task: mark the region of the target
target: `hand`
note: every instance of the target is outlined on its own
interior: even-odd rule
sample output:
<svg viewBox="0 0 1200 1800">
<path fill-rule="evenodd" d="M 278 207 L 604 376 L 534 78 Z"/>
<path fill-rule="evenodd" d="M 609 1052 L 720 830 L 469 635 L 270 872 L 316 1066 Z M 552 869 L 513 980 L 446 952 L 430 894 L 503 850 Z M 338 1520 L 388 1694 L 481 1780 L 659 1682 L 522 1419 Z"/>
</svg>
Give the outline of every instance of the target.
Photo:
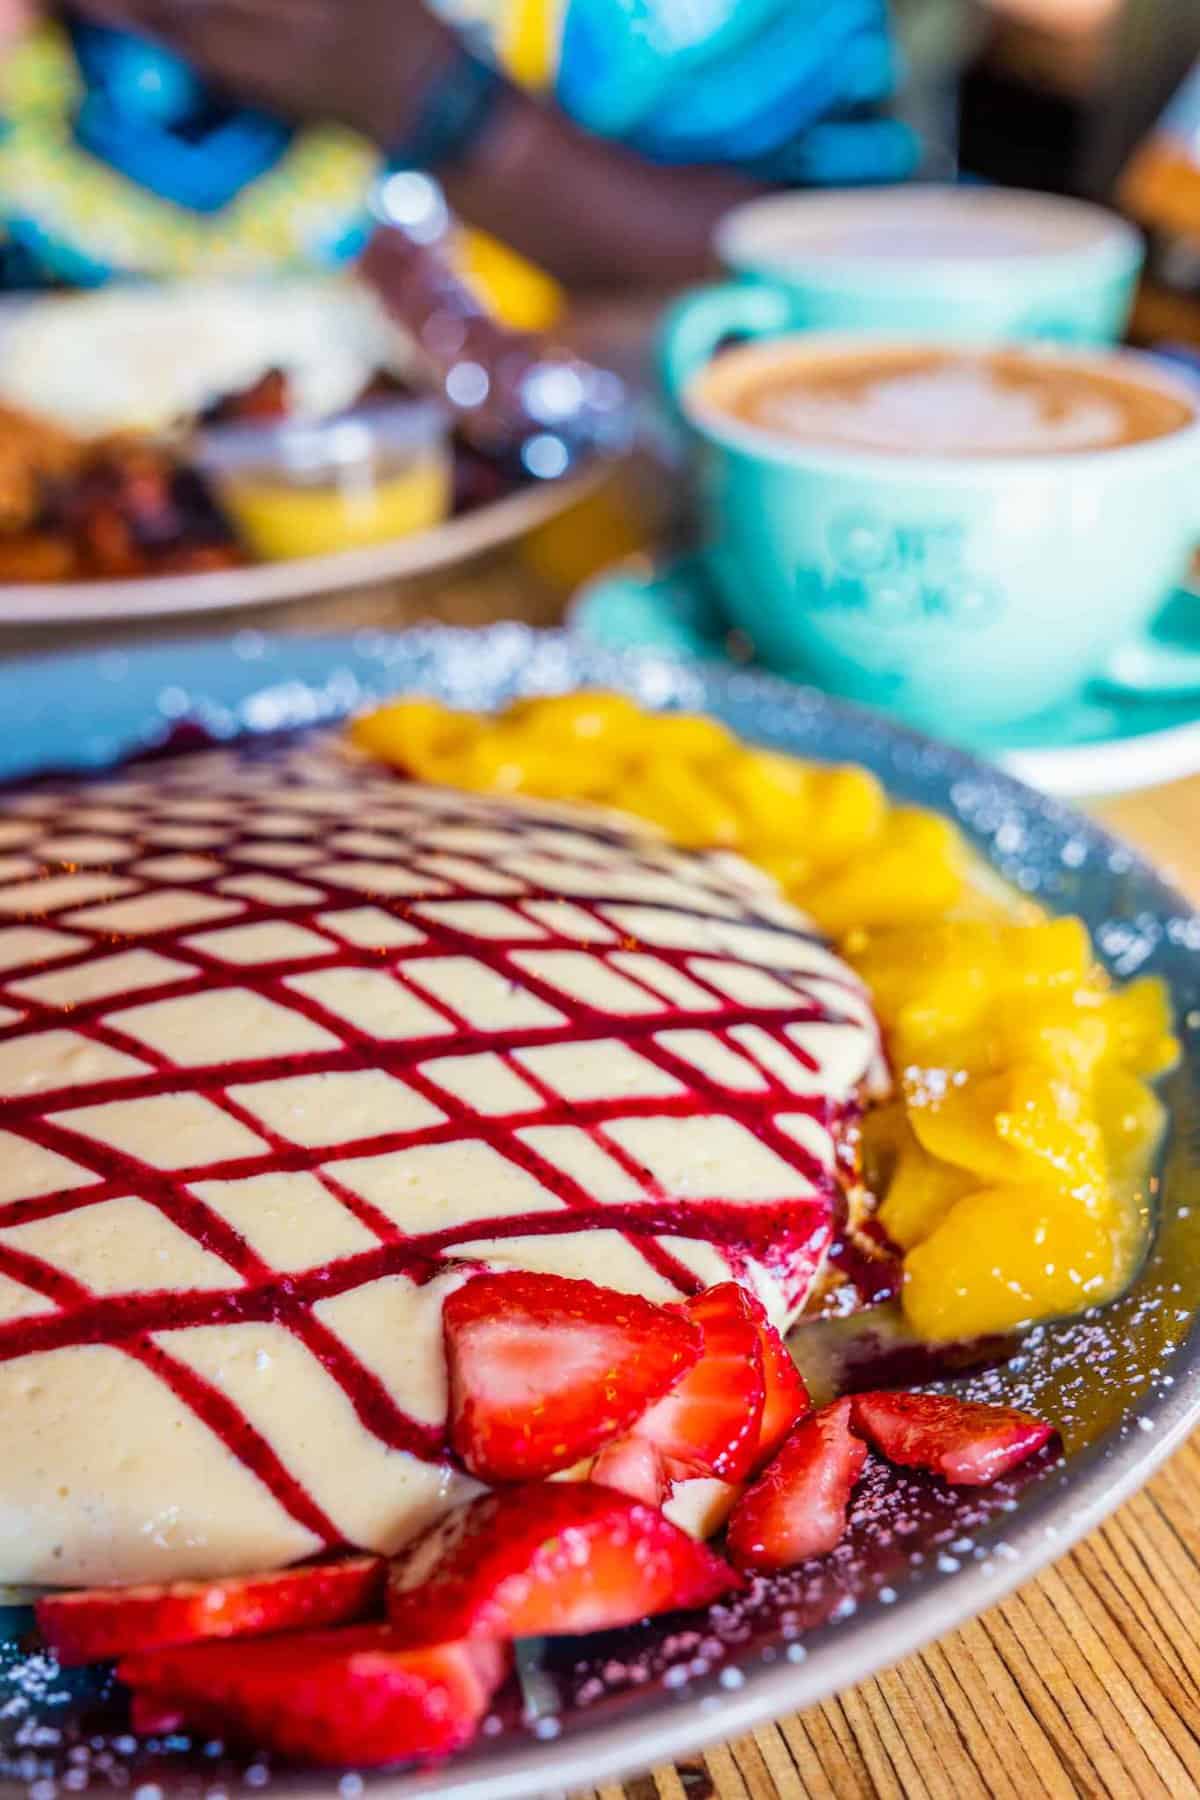
<svg viewBox="0 0 1200 1800">
<path fill-rule="evenodd" d="M 163 40 L 230 92 L 292 120 L 337 120 L 385 146 L 403 136 L 431 78 L 454 55 L 453 39 L 418 0 L 75 0 L 79 11 L 104 23 Z"/>
</svg>

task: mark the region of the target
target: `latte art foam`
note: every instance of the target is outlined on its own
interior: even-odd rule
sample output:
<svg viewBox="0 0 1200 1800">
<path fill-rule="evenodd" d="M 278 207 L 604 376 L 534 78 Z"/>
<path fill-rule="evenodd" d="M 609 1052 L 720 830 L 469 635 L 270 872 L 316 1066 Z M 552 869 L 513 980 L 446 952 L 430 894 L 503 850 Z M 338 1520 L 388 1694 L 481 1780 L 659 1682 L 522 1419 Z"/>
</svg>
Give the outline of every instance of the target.
<svg viewBox="0 0 1200 1800">
<path fill-rule="evenodd" d="M 1059 455 L 1109 449 L 1176 433 L 1196 417 L 1183 400 L 1148 381 L 1143 384 L 1101 361 L 1082 363 L 1041 351 L 1004 350 L 985 354 L 913 347 L 767 356 L 759 354 L 738 380 L 725 380 L 715 364 L 708 396 L 735 418 L 799 442 L 896 455 L 958 457 Z"/>
<path fill-rule="evenodd" d="M 1035 390 L 998 385 L 984 365 L 966 363 L 898 374 L 847 394 L 826 394 L 795 386 L 766 397 L 759 408 L 759 422 L 797 436 L 849 442 L 885 451 L 933 454 L 1025 454 L 1086 449 L 1122 441 L 1125 418 L 1120 408 L 1103 395 L 1085 395 L 1065 407 L 1047 408 Z"/>
</svg>

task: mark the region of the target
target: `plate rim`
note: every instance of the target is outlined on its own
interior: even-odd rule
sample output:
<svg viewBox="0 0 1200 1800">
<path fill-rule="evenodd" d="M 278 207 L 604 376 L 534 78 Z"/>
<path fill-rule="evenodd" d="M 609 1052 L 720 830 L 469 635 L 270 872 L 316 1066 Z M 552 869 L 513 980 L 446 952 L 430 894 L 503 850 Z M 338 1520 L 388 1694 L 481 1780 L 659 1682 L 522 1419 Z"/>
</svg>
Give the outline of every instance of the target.
<svg viewBox="0 0 1200 1800">
<path fill-rule="evenodd" d="M 1200 1317 L 1197 1312 L 1169 1357 L 1173 1386 L 1154 1386 L 1066 1467 L 1049 1471 L 1004 1533 L 1005 1552 L 949 1573 L 930 1567 L 894 1609 L 877 1597 L 862 1604 L 853 1627 L 825 1626 L 803 1638 L 804 1659 L 741 1666 L 733 1686 L 711 1673 L 675 1695 L 655 1683 L 644 1706 L 574 1726 L 562 1738 L 522 1740 L 492 1754 L 481 1739 L 466 1762 L 431 1770 L 369 1773 L 364 1778 L 371 1796 L 394 1800 L 437 1795 L 439 1800 L 521 1800 L 586 1788 L 670 1761 L 807 1706 L 867 1678 L 980 1613 L 1060 1556 L 1143 1485 L 1200 1419 Z M 549 632 L 509 623 L 476 630 L 441 625 L 366 634 L 382 650 L 402 646 L 447 654 L 471 644 L 505 653 L 512 668 L 539 649 L 562 652 L 567 670 L 585 664 L 585 678 L 633 685 L 634 671 L 659 666 L 686 685 L 719 690 L 734 684 L 779 704 L 806 705 L 906 747 L 913 756 L 936 753 L 947 783 L 984 777 L 990 786 L 1066 831 L 1076 825 L 1094 847 L 1120 859 L 1165 915 L 1200 922 L 1195 906 L 1148 861 L 1100 823 L 955 745 L 936 740 L 849 701 L 803 689 L 776 676 L 652 652 L 610 652 L 580 643 L 565 631 Z M 291 638 L 276 632 L 265 637 L 285 661 L 290 643 L 324 647 L 330 659 L 365 650 L 364 634 L 324 633 Z M 337 1795 L 340 1771 L 289 1769 L 281 1786 L 291 1793 Z M 79 649 L 14 659 L 7 672 L 26 667 L 84 666 L 105 651 Z M 212 652 L 219 645 L 211 637 L 123 649 L 131 659 L 169 649 L 185 657 L 189 641 Z M 285 673 L 268 658 L 262 668 L 264 688 Z M 233 657 L 231 639 L 219 646 Z"/>
<path fill-rule="evenodd" d="M 274 562 L 250 563 L 227 569 L 129 579 L 48 583 L 0 583 L 0 655 L 5 631 L 35 626 L 74 625 L 246 609 L 308 599 L 430 573 L 511 541 L 588 497 L 611 471 L 605 463 L 556 480 L 524 487 L 416 533 L 378 544 Z"/>
</svg>

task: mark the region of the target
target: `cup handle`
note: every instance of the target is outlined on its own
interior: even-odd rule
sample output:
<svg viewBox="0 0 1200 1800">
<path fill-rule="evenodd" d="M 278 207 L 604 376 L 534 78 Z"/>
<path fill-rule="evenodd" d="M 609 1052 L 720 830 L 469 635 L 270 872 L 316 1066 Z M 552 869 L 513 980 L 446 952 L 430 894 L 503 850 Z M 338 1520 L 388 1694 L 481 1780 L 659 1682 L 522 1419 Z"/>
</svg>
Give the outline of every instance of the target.
<svg viewBox="0 0 1200 1800">
<path fill-rule="evenodd" d="M 660 380 L 670 399 L 677 404 L 692 376 L 710 361 L 725 337 L 756 338 L 779 335 L 793 323 L 792 301 L 785 291 L 764 282 L 731 281 L 696 290 L 670 307 L 658 338 L 657 361 Z"/>
<path fill-rule="evenodd" d="M 1155 622 L 1137 637 L 1119 647 L 1097 679 L 1099 685 L 1129 697 L 1150 699 L 1200 693 L 1200 591 L 1186 586 L 1177 590 Z"/>
</svg>

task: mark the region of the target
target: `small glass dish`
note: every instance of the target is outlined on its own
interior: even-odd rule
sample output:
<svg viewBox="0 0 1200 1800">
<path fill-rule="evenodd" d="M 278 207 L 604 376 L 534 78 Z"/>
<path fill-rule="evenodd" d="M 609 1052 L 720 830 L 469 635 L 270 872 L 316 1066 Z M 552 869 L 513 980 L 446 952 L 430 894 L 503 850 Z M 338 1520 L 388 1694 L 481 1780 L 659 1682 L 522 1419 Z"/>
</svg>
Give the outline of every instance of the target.
<svg viewBox="0 0 1200 1800">
<path fill-rule="evenodd" d="M 208 428 L 199 435 L 194 458 L 212 484 L 247 550 L 261 561 L 289 560 L 385 542 L 432 527 L 447 517 L 451 506 L 452 465 L 447 416 L 434 402 L 405 400 L 370 403 L 320 421 L 287 420 L 265 424 L 240 422 Z"/>
</svg>

